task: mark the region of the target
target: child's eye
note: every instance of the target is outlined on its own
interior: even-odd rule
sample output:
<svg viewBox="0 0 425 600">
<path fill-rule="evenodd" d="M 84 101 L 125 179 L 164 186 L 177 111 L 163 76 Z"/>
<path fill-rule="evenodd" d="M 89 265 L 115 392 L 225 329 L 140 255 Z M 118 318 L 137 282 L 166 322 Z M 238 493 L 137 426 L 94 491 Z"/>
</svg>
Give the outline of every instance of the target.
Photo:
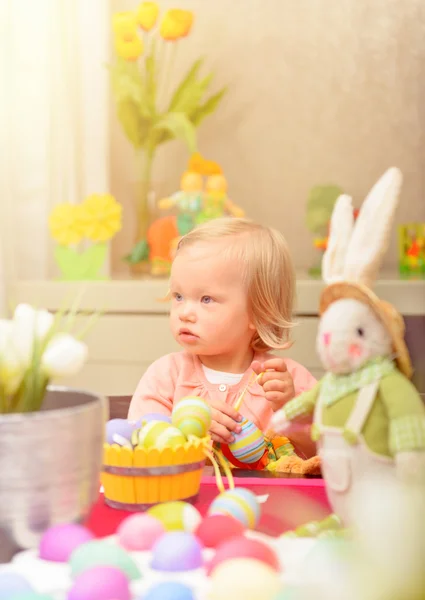
<svg viewBox="0 0 425 600">
<path fill-rule="evenodd" d="M 357 333 L 360 337 L 362 337 L 364 336 L 364 329 L 361 327 L 360 327 L 356 329 Z"/>
<path fill-rule="evenodd" d="M 209 296 L 204 296 L 201 298 L 201 302 L 207 304 L 211 303 L 214 300 Z"/>
<path fill-rule="evenodd" d="M 176 301 L 180 302 L 183 298 L 183 296 L 181 294 L 177 293 L 173 293 L 173 297 Z"/>
</svg>

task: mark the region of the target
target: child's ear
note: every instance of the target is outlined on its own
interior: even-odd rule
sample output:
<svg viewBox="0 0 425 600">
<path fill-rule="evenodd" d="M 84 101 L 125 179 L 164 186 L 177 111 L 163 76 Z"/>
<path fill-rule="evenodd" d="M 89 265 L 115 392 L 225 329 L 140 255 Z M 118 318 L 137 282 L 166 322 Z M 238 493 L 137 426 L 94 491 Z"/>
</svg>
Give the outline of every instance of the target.
<svg viewBox="0 0 425 600">
<path fill-rule="evenodd" d="M 256 332 L 256 328 L 254 324 L 251 322 L 249 322 L 249 329 L 252 331 Z"/>
</svg>

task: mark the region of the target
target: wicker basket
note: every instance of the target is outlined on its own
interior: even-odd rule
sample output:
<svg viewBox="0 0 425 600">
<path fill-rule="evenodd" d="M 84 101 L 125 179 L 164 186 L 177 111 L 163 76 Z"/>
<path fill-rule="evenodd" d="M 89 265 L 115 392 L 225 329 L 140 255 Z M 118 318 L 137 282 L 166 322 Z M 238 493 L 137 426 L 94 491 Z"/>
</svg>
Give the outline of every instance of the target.
<svg viewBox="0 0 425 600">
<path fill-rule="evenodd" d="M 160 451 L 154 448 L 147 449 L 143 448 L 130 449 L 116 445 L 105 444 L 102 474 L 101 479 L 104 490 L 105 502 L 113 508 L 130 511 L 143 511 L 156 504 L 169 501 L 182 500 L 189 502 L 195 501 L 199 492 L 202 473 L 208 451 L 211 445 L 210 437 L 200 439 L 195 438 L 174 449 L 168 448 Z"/>
</svg>

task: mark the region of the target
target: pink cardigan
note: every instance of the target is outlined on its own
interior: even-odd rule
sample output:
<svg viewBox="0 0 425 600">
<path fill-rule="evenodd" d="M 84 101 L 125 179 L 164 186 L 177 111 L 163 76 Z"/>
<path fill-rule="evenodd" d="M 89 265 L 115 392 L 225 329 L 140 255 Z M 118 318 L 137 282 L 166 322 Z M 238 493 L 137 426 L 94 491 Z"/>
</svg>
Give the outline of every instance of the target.
<svg viewBox="0 0 425 600">
<path fill-rule="evenodd" d="M 238 385 L 218 385 L 210 383 L 206 378 L 200 361 L 197 356 L 184 352 L 176 352 L 167 355 L 157 360 L 149 367 L 141 379 L 132 398 L 128 416 L 129 420 L 136 420 L 148 413 L 155 412 L 170 415 L 174 404 L 188 395 L 199 396 L 207 400 L 211 398 L 220 400 L 233 405 L 253 374 L 252 369 L 248 369 Z M 246 392 L 240 411 L 243 416 L 253 421 L 263 432 L 267 430 L 273 412 L 270 404 L 265 398 L 265 394 L 262 387 L 257 383 L 253 383 Z M 294 381 L 296 395 L 313 387 L 316 381 L 307 369 L 298 363 L 290 359 L 285 359 L 286 365 Z M 256 354 L 254 359 L 262 362 L 274 356 L 269 354 Z"/>
</svg>

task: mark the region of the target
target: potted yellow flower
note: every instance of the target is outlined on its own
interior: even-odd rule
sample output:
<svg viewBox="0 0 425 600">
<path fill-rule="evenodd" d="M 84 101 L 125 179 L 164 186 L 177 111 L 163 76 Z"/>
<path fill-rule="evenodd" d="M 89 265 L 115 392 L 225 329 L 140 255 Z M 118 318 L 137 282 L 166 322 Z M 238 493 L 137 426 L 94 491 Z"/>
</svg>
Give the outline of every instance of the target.
<svg viewBox="0 0 425 600">
<path fill-rule="evenodd" d="M 113 25 L 115 57 L 110 69 L 112 87 L 118 118 L 125 134 L 136 150 L 141 154 L 143 165 L 141 175 L 142 187 L 138 200 L 138 240 L 145 238 L 150 221 L 150 199 L 153 162 L 158 148 L 163 144 L 176 139 L 183 140 L 190 154 L 196 150 L 196 132 L 203 119 L 215 111 L 226 91 L 222 89 L 206 97 L 213 78 L 212 74 L 201 76 L 204 59 L 200 58 L 194 62 L 176 88 L 169 93 L 169 81 L 177 49 L 190 34 L 194 20 L 194 14 L 190 11 L 179 9 L 170 9 L 161 14 L 157 2 L 142 2 L 136 10 L 113 14 Z"/>
<path fill-rule="evenodd" d="M 55 259 L 59 267 L 63 279 L 70 280 L 98 279 L 103 277 L 100 272 L 107 256 L 108 248 L 107 242 L 122 228 L 122 206 L 109 194 L 94 194 L 87 197 L 82 204 L 75 205 L 67 203 L 57 204 L 49 216 L 49 227 L 52 237 L 58 244 L 55 249 Z"/>
<path fill-rule="evenodd" d="M 98 495 L 103 444 L 104 426 L 107 415 L 105 400 L 94 394 L 50 385 L 57 378 L 73 375 L 81 369 L 87 357 L 87 346 L 70 332 L 74 311 L 70 312 L 67 317 L 55 316 L 45 310 L 37 310 L 26 304 L 19 304 L 11 320 L 0 320 L 0 562 L 7 562 L 17 549 L 35 547 L 43 531 L 53 524 L 83 520 Z"/>
</svg>

